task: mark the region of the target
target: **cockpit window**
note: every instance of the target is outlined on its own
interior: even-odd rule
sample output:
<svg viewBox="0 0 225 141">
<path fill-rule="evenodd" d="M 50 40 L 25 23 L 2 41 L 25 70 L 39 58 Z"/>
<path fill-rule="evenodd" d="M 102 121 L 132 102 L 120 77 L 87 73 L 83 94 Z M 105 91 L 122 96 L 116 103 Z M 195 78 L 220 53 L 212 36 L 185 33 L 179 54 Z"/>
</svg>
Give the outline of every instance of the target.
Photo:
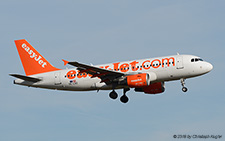
<svg viewBox="0 0 225 141">
<path fill-rule="evenodd" d="M 193 58 L 192 57 L 191 62 L 194 62 L 203 61 L 203 59 L 199 58 Z"/>
</svg>

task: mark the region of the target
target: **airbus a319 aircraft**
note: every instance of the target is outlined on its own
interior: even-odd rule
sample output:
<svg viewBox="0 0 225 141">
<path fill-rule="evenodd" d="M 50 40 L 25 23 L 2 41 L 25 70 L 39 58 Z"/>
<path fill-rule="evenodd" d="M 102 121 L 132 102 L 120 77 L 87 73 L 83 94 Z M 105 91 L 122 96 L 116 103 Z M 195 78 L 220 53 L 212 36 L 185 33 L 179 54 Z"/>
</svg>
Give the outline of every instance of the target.
<svg viewBox="0 0 225 141">
<path fill-rule="evenodd" d="M 123 89 L 123 94 L 120 99 L 122 103 L 127 103 L 129 99 L 126 95 L 126 92 L 130 90 L 130 88 L 134 88 L 134 91 L 139 92 L 143 92 L 146 94 L 157 94 L 165 92 L 165 87 L 164 82 L 176 80 L 180 80 L 181 82 L 183 92 L 187 92 L 187 88 L 185 86 L 185 79 L 199 76 L 207 73 L 211 71 L 213 67 L 209 62 L 204 61 L 199 57 L 191 55 L 176 55 L 161 57 L 129 61 L 112 63 L 108 64 L 98 65 L 89 65 L 77 62 L 76 61 L 72 62 L 64 60 L 64 65 L 70 64 L 76 68 L 68 69 L 59 69 L 54 67 L 38 52 L 24 39 L 19 40 L 14 40 L 26 75 L 16 74 L 9 74 L 19 79 L 14 80 L 14 84 L 22 85 L 30 87 L 44 88 L 49 89 L 72 91 L 111 90 L 108 96 L 112 99 L 116 99 L 118 95 L 115 90 L 118 89 Z"/>
</svg>

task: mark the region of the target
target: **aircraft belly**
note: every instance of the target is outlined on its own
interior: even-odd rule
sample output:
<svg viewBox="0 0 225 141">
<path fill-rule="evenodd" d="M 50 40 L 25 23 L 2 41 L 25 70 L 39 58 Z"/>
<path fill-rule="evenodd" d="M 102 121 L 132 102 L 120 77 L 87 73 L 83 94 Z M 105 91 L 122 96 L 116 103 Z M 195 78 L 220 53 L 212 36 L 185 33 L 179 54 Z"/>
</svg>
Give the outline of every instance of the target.
<svg viewBox="0 0 225 141">
<path fill-rule="evenodd" d="M 157 75 L 157 81 L 167 81 L 180 79 L 184 74 L 184 69 L 177 69 L 174 67 L 167 67 L 165 68 L 164 69 L 164 70 L 157 71 L 155 72 Z"/>
<path fill-rule="evenodd" d="M 64 79 L 63 82 L 63 87 L 68 90 L 75 90 L 73 91 L 79 90 L 83 91 L 88 90 L 94 90 L 96 89 L 95 84 L 101 80 L 94 78 L 81 78 L 79 79 Z"/>
</svg>

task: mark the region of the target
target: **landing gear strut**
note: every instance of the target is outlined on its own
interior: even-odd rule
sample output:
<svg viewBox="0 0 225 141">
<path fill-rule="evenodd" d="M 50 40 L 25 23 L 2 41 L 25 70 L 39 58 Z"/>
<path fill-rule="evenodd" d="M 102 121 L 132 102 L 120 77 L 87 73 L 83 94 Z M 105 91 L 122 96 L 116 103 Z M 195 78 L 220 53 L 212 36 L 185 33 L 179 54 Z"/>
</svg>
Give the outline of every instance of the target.
<svg viewBox="0 0 225 141">
<path fill-rule="evenodd" d="M 124 88 L 123 90 L 123 94 L 120 99 L 121 102 L 126 103 L 130 100 L 129 99 L 126 95 L 126 92 L 130 90 L 130 88 Z"/>
<path fill-rule="evenodd" d="M 183 78 L 179 79 L 181 80 L 182 90 L 183 92 L 187 92 L 188 89 L 185 87 L 185 79 Z"/>
</svg>

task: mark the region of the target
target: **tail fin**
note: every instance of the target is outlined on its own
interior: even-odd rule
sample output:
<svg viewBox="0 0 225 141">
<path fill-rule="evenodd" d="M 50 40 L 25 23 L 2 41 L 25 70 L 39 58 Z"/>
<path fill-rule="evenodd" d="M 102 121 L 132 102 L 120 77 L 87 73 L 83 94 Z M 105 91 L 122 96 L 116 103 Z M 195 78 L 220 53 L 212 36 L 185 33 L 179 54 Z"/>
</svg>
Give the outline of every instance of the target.
<svg viewBox="0 0 225 141">
<path fill-rule="evenodd" d="M 54 67 L 39 53 L 24 39 L 21 40 L 15 40 L 15 42 L 20 58 L 25 72 L 27 76 L 36 74 L 48 72 L 58 70 L 60 70 Z"/>
</svg>

